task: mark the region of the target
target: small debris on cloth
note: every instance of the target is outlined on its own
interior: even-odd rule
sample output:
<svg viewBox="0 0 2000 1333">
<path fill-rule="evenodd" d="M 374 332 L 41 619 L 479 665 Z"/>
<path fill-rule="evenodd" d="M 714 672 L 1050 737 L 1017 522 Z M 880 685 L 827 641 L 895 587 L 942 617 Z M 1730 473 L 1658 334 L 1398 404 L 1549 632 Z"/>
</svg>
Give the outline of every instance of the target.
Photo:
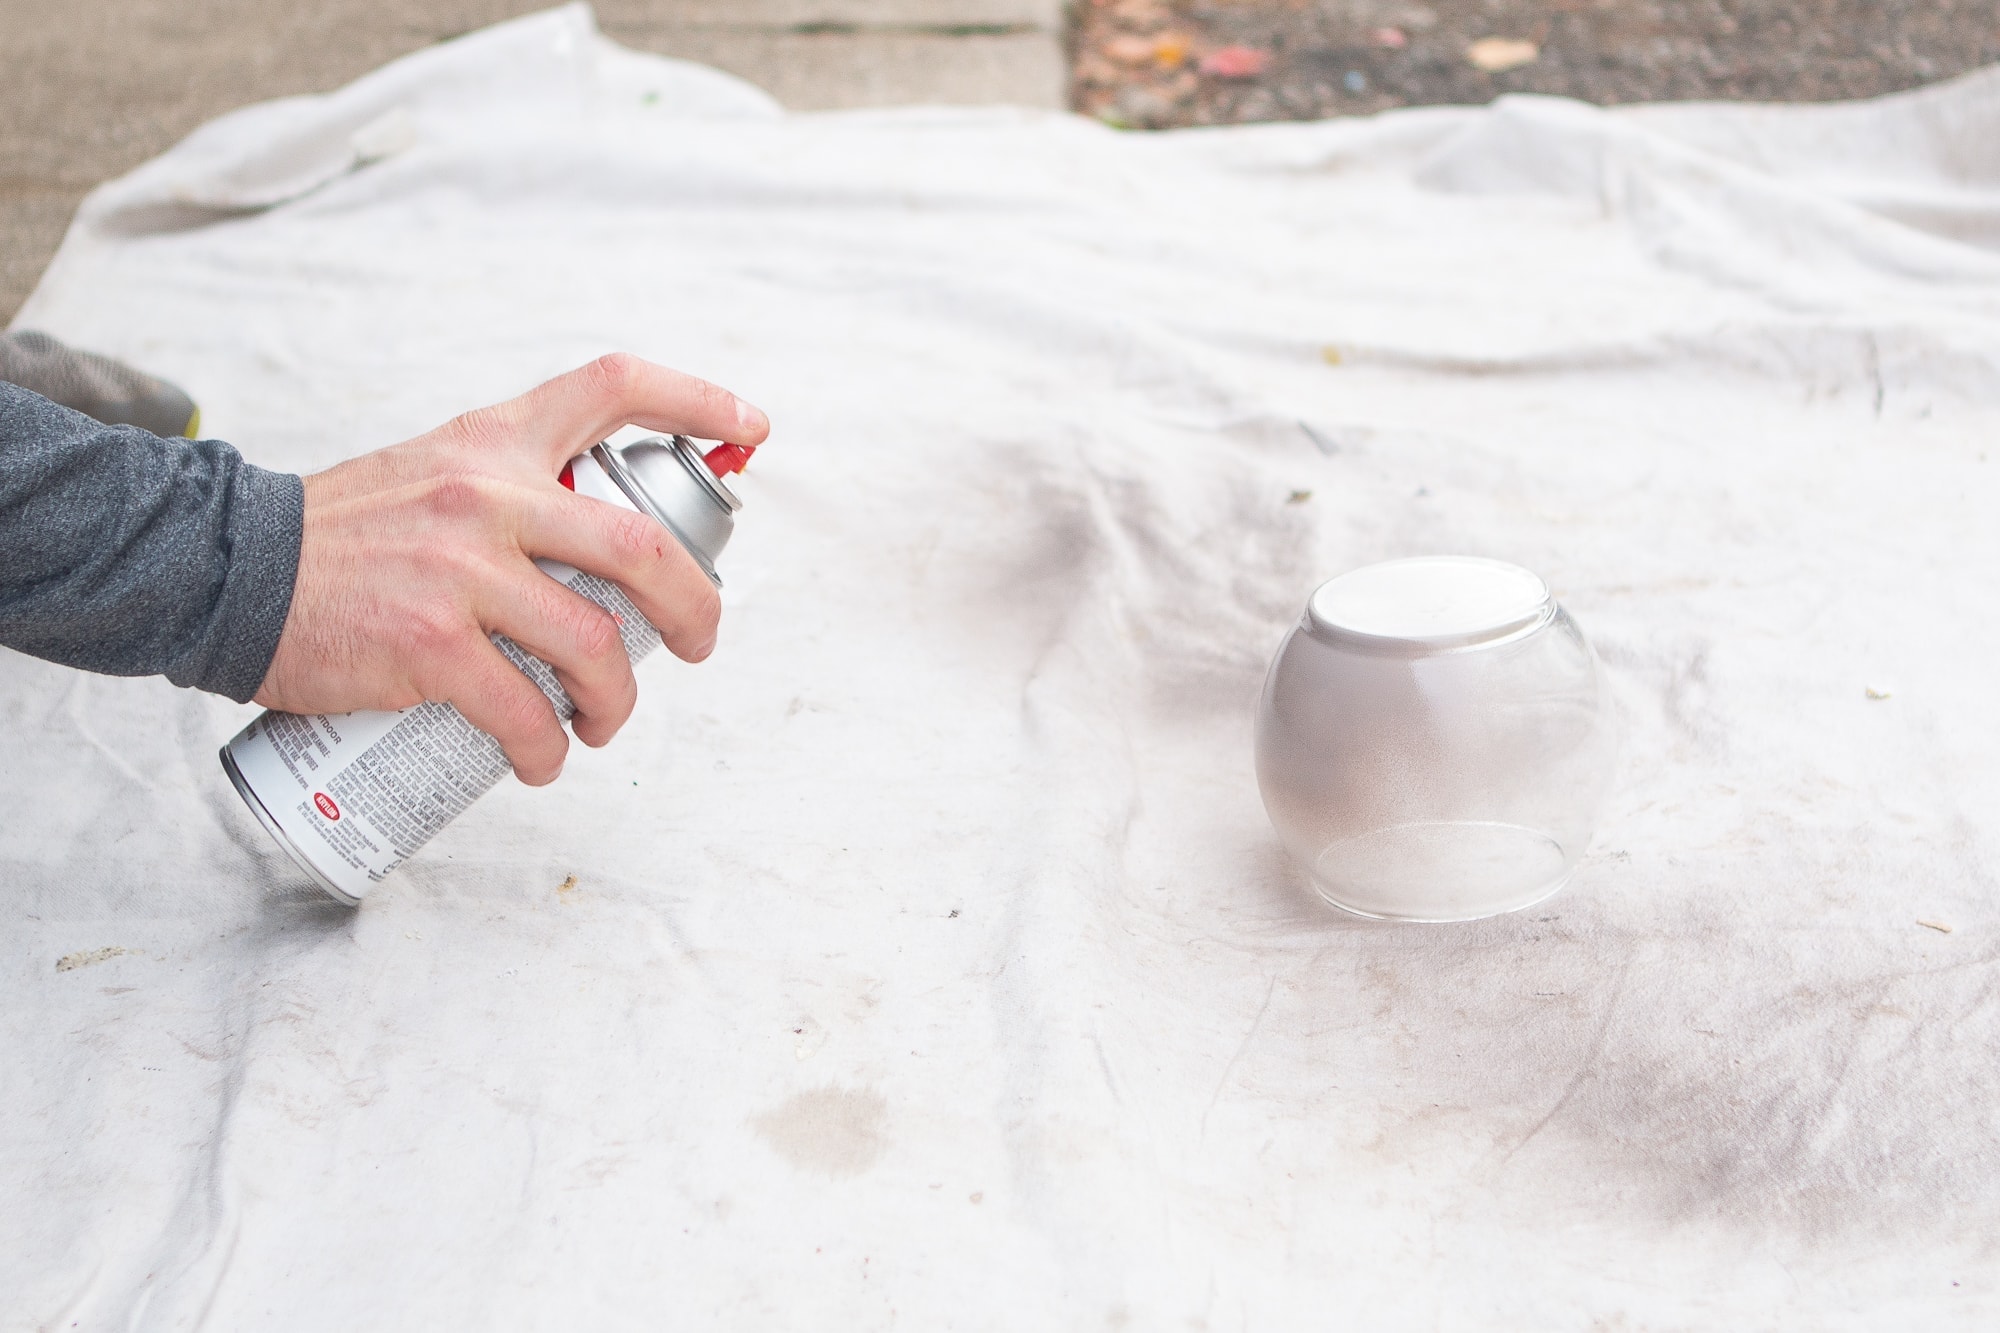
<svg viewBox="0 0 2000 1333">
<path fill-rule="evenodd" d="M 138 951 L 120 946 L 109 946 L 93 950 L 80 951 L 65 955 L 56 961 L 55 970 L 59 972 L 66 972 L 97 964 L 118 956 L 136 953 Z"/>
<path fill-rule="evenodd" d="M 574 891 L 579 883 L 576 875 L 572 874 L 567 876 L 557 887 L 556 892 L 560 895 L 567 895 Z"/>
<path fill-rule="evenodd" d="M 801 1062 L 811 1059 L 825 1045 L 828 1038 L 828 1030 L 812 1016 L 806 1016 L 790 1029 L 794 1039 L 794 1059 Z"/>
<path fill-rule="evenodd" d="M 1892 692 L 1888 689 L 1875 686 L 1864 686 L 1865 697 L 1872 701 L 1889 700 L 1892 696 Z"/>
<path fill-rule="evenodd" d="M 1309 489 L 1294 489 L 1288 496 L 1287 503 L 1293 505 L 1306 503 L 1312 498 L 1313 492 Z"/>
<path fill-rule="evenodd" d="M 1954 928 L 1950 923 L 1925 919 L 1918 919 L 1916 924 L 1946 934 L 1952 933 Z"/>
<path fill-rule="evenodd" d="M 1479 70 L 1489 73 L 1500 73 L 1534 63 L 1539 57 L 1539 47 L 1531 41 L 1496 37 L 1488 37 L 1472 43 L 1465 52 L 1466 60 Z"/>
</svg>

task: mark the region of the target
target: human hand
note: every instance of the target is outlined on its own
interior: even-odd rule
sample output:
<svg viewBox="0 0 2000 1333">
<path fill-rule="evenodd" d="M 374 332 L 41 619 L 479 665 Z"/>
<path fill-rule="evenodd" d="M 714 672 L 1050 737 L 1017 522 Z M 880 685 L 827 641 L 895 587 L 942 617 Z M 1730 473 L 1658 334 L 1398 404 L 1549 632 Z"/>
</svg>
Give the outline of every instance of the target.
<svg viewBox="0 0 2000 1333">
<path fill-rule="evenodd" d="M 256 702 L 294 714 L 406 708 L 427 700 L 448 702 L 500 742 L 521 781 L 540 786 L 560 774 L 568 741 L 549 699 L 490 642 L 500 632 L 551 666 L 576 706 L 571 728 L 588 745 L 603 746 L 631 715 L 637 687 L 613 616 L 535 567 L 536 556 L 561 561 L 619 584 L 680 658 L 697 663 L 713 650 L 720 610 L 716 589 L 671 534 L 651 518 L 573 493 L 556 480 L 564 465 L 623 425 L 755 445 L 769 434 L 764 413 L 711 384 L 624 354 L 612 354 L 502 404 L 469 412 L 430 432 L 306 477 L 304 536 L 291 607 Z"/>
</svg>

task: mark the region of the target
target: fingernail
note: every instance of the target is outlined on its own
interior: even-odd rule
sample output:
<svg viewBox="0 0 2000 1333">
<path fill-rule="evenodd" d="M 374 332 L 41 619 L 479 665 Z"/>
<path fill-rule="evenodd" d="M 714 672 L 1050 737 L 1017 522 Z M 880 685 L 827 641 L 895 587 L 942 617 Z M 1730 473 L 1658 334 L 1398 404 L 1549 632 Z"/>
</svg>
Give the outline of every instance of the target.
<svg viewBox="0 0 2000 1333">
<path fill-rule="evenodd" d="M 717 637 L 711 637 L 707 642 L 692 653 L 688 659 L 692 663 L 697 663 L 705 660 L 712 654 L 717 642 Z"/>
<path fill-rule="evenodd" d="M 737 399 L 737 418 L 743 434 L 754 435 L 760 432 L 768 431 L 768 420 L 763 412 L 746 401 Z"/>
</svg>

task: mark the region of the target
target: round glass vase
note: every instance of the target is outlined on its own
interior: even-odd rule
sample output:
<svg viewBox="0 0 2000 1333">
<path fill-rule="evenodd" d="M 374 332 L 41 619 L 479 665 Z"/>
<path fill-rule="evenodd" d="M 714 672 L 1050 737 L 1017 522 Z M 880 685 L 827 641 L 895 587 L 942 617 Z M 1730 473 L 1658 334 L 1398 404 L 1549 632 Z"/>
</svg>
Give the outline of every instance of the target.
<svg viewBox="0 0 2000 1333">
<path fill-rule="evenodd" d="M 1261 797 L 1282 841 L 1326 901 L 1351 913 L 1378 919 L 1431 922 L 1468 920 L 1521 909 L 1560 890 L 1586 848 L 1616 752 L 1606 682 L 1589 643 L 1540 578 L 1519 566 L 1471 557 L 1421 557 L 1366 566 L 1322 584 L 1280 648 L 1267 677 L 1256 725 L 1256 758 Z"/>
</svg>

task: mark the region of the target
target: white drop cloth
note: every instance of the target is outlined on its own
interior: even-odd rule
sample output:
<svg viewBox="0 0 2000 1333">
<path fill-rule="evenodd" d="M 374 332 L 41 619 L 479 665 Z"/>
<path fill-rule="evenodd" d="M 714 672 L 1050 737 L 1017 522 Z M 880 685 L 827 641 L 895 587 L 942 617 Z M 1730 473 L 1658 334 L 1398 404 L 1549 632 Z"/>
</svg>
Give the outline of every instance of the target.
<svg viewBox="0 0 2000 1333">
<path fill-rule="evenodd" d="M 2000 1310 L 2000 940 L 1994 903 L 2000 815 L 2000 73 L 1859 106 L 1602 110 L 1539 97 L 1341 122 L 1138 136 L 1057 115 L 947 110 L 789 116 L 721 74 L 615 49 L 574 6 L 418 54 L 333 95 L 245 109 L 93 196 L 20 321 L 177 379 L 202 401 L 207 428 L 263 464 L 306 470 L 405 436 L 616 347 L 712 377 L 768 407 L 777 431 L 746 480 L 721 651 L 704 667 L 649 662 L 633 724 L 542 792 L 507 784 L 354 914 L 308 894 L 224 781 L 213 753 L 249 713 L 172 687 L 0 659 L 0 876 L 6 904 L 0 1319 L 8 1329 L 1844 1329 L 1989 1327 Z M 1370 560 L 1430 551 L 1497 555 L 1545 573 L 1609 663 L 1626 734 L 1617 788 L 1574 886 L 1527 914 L 1462 927 L 1375 927 L 1321 908 L 1282 857 L 1253 787 L 1249 726 L 1266 659 L 1318 580 Z"/>
</svg>

